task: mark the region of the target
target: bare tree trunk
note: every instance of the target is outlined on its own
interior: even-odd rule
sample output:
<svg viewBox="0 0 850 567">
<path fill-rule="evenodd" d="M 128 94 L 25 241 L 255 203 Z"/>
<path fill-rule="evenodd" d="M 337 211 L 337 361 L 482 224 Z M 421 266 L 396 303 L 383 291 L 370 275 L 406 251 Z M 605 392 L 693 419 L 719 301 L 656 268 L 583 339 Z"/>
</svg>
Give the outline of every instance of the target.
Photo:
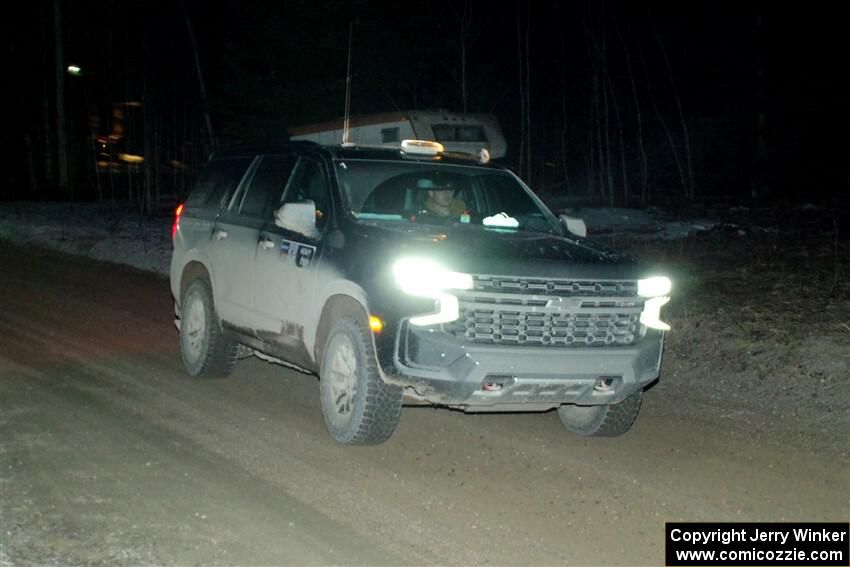
<svg viewBox="0 0 850 567">
<path fill-rule="evenodd" d="M 677 89 L 670 62 L 663 42 L 660 34 L 656 29 L 656 38 L 660 47 L 663 56 L 676 103 L 683 134 L 684 140 L 687 179 L 686 194 L 689 200 L 693 200 L 695 196 L 695 189 L 694 184 L 689 132 L 685 115 L 683 111 L 681 100 Z"/>
<path fill-rule="evenodd" d="M 611 93 L 611 98 L 613 105 L 615 115 L 615 119 L 618 131 L 621 168 L 623 188 L 623 192 L 624 206 L 629 207 L 630 195 L 627 166 L 624 137 L 624 131 L 618 104 L 617 99 L 617 95 L 613 88 L 613 84 L 608 74 L 608 87 Z M 613 203 L 613 193 L 612 195 L 612 205 Z"/>
<path fill-rule="evenodd" d="M 120 109 L 121 115 L 121 123 L 123 127 L 122 139 L 125 149 L 130 146 L 131 136 L 135 136 L 135 130 L 131 115 L 126 108 Z M 127 194 L 128 201 L 131 205 L 135 206 L 139 205 L 141 198 L 137 202 L 135 192 L 135 172 L 129 164 L 125 166 L 126 170 Z M 123 96 L 121 100 L 130 100 L 129 71 L 128 55 L 126 42 L 124 43 L 123 60 L 123 71 L 125 79 Z"/>
<path fill-rule="evenodd" d="M 461 76 L 461 89 L 462 109 L 465 114 L 468 110 L 467 89 L 467 37 L 469 29 L 471 13 L 471 9 L 469 0 L 464 0 L 461 22 L 460 38 Z"/>
<path fill-rule="evenodd" d="M 538 176 L 534 187 L 537 187 L 539 192 L 547 192 L 547 163 L 546 158 L 548 146 L 548 134 L 547 121 L 540 121 L 539 127 L 539 145 L 537 145 L 538 164 Z M 545 116 L 545 108 L 543 108 L 543 113 Z"/>
<path fill-rule="evenodd" d="M 154 152 L 153 127 L 154 115 L 150 81 L 151 76 L 150 69 L 150 53 L 148 37 L 149 30 L 146 24 L 144 32 L 143 75 L 142 82 L 142 107 L 143 111 L 142 124 L 144 156 L 143 169 L 143 183 L 144 187 L 141 206 L 143 212 L 149 214 L 152 210 L 152 196 L 154 180 L 153 164 Z"/>
<path fill-rule="evenodd" d="M 172 149 L 171 154 L 173 162 L 172 165 L 172 190 L 180 199 L 181 192 L 178 186 L 179 176 L 179 169 L 178 165 L 182 160 L 179 155 L 179 144 L 180 120 L 179 113 L 180 107 L 177 95 L 176 90 L 172 92 L 173 96 L 172 109 L 173 107 L 172 117 L 173 121 L 172 126 Z"/>
<path fill-rule="evenodd" d="M 604 125 L 605 145 L 605 171 L 607 183 L 607 196 L 610 206 L 615 205 L 614 176 L 613 169 L 612 146 L 610 136 L 609 85 L 610 80 L 607 63 L 607 47 L 604 28 L 600 33 L 600 48 L 599 48 L 601 64 L 601 86 L 603 94 Z"/>
<path fill-rule="evenodd" d="M 562 112 L 562 126 L 560 136 L 560 149 L 563 180 L 566 193 L 571 195 L 571 181 L 569 173 L 569 168 L 567 150 L 567 140 L 569 129 L 568 114 L 566 108 L 566 99 L 565 78 L 562 72 L 561 82 L 562 82 L 561 108 Z"/>
<path fill-rule="evenodd" d="M 527 144 L 526 119 L 526 110 L 525 83 L 523 79 L 525 61 L 523 53 L 522 30 L 520 8 L 520 4 L 518 1 L 516 5 L 517 10 L 516 19 L 517 24 L 518 68 L 519 95 L 520 97 L 520 140 L 518 170 L 519 175 L 523 177 L 524 171 L 524 161 Z"/>
<path fill-rule="evenodd" d="M 601 102 L 602 93 L 601 93 L 599 72 L 597 59 L 594 72 L 594 81 L 593 94 L 596 106 L 595 112 L 596 122 L 596 135 L 598 162 L 599 196 L 604 199 L 607 194 L 606 179 L 606 167 L 604 147 L 604 138 L 603 123 L 604 119 L 603 110 L 603 106 Z"/>
<path fill-rule="evenodd" d="M 87 114 L 87 120 L 88 150 L 90 153 L 90 159 L 86 168 L 87 190 L 88 191 L 93 180 L 96 190 L 99 202 L 103 200 L 103 195 L 99 169 L 97 165 L 98 158 L 97 139 L 97 127 L 96 114 L 92 105 L 90 91 L 91 86 L 89 81 L 84 78 L 81 82 L 81 86 L 83 93 L 83 105 Z"/>
<path fill-rule="evenodd" d="M 651 86 L 651 79 L 649 75 L 643 50 L 639 48 L 642 64 L 646 78 L 646 87 L 652 106 L 669 142 L 675 163 L 678 171 L 683 192 L 686 197 L 688 196 L 688 186 L 685 171 L 673 136 L 661 112 Z"/>
<path fill-rule="evenodd" d="M 446 4 L 447 9 L 444 15 L 451 15 L 451 18 L 445 17 L 440 21 L 440 30 L 444 36 L 448 38 L 451 46 L 456 50 L 457 60 L 450 57 L 448 63 L 441 58 L 439 60 L 449 71 L 460 92 L 460 106 L 463 112 L 468 112 L 470 91 L 469 76 L 469 51 L 480 35 L 481 27 L 474 25 L 474 10 L 471 0 L 463 0 L 459 2 L 454 2 Z M 414 85 L 413 98 L 415 108 L 415 101 L 417 100 L 416 85 Z"/>
<path fill-rule="evenodd" d="M 594 42 L 586 18 L 582 22 L 588 55 L 588 59 L 591 66 L 591 90 L 588 126 L 588 146 L 589 150 L 587 178 L 588 182 L 588 197 L 593 198 L 597 191 L 597 181 L 602 181 L 599 186 L 599 194 L 604 194 L 604 181 L 599 178 L 596 164 L 597 156 L 601 159 L 600 144 L 599 120 L 600 112 L 598 84 L 598 60 Z"/>
<path fill-rule="evenodd" d="M 565 61 L 566 50 L 565 45 L 564 36 L 562 33 L 561 38 L 561 67 L 560 71 L 561 93 L 561 103 L 562 125 L 560 136 L 560 153 L 564 185 L 567 195 L 571 194 L 571 187 L 568 164 L 566 144 L 568 133 L 567 92 L 566 83 L 566 66 Z"/>
<path fill-rule="evenodd" d="M 99 201 L 103 201 L 103 193 L 100 175 L 100 170 L 98 166 L 98 150 L 96 136 L 95 132 L 90 127 L 90 133 L 89 138 L 90 142 L 89 146 L 92 157 L 91 165 L 93 166 L 93 170 L 96 186 L 98 198 Z"/>
<path fill-rule="evenodd" d="M 648 161 L 644 143 L 642 114 L 640 101 L 637 90 L 631 62 L 631 58 L 629 50 L 620 32 L 619 27 L 617 27 L 617 34 L 624 51 L 630 82 L 631 89 L 635 105 L 638 144 L 640 156 L 641 172 L 641 185 L 640 200 L 641 206 L 646 206 L 648 195 L 648 189 L 647 185 L 648 177 Z"/>
<path fill-rule="evenodd" d="M 153 164 L 153 202 L 154 208 L 158 208 L 161 204 L 161 191 L 163 146 L 162 121 L 158 111 L 155 114 L 155 119 L 153 124 L 154 130 L 153 137 L 154 141 Z M 155 104 L 155 111 L 158 107 Z"/>
<path fill-rule="evenodd" d="M 45 72 L 43 83 L 41 129 L 38 140 L 43 152 L 43 171 L 42 175 L 43 185 L 48 191 L 53 189 L 56 185 L 55 173 L 55 161 L 54 157 L 56 146 L 53 134 L 54 130 L 52 116 L 53 102 L 50 95 L 52 90 L 49 81 L 49 74 Z M 50 7 L 44 6 L 41 13 L 42 20 L 41 33 L 41 46 L 50 46 L 49 29 L 50 19 Z M 50 64 L 49 49 L 46 47 L 42 49 L 42 65 L 44 69 L 49 69 Z"/>
<path fill-rule="evenodd" d="M 764 42 L 763 38 L 764 28 L 763 15 L 759 12 L 756 16 L 756 83 L 757 87 L 756 96 L 756 143 L 755 176 L 753 189 L 757 197 L 764 197 L 768 193 L 767 170 L 768 155 L 767 132 L 766 91 L 765 87 L 766 77 L 766 68 L 764 58 Z"/>
<path fill-rule="evenodd" d="M 217 147 L 216 136 L 215 138 L 209 107 L 207 94 L 203 77 L 202 68 L 200 63 L 199 54 L 192 25 L 184 3 L 181 3 L 183 13 L 193 51 L 195 65 L 198 78 L 202 104 L 210 144 L 213 149 Z"/>
<path fill-rule="evenodd" d="M 462 110 L 465 114 L 468 110 L 466 69 L 467 59 L 466 46 L 464 42 L 461 47 L 461 88 Z"/>
<path fill-rule="evenodd" d="M 614 206 L 614 195 L 611 153 L 610 128 L 609 111 L 609 93 L 607 83 L 607 71 L 603 68 L 601 80 L 601 85 L 603 104 L 603 122 L 604 144 L 600 151 L 604 152 L 604 161 L 605 165 L 603 172 L 607 185 L 606 192 L 606 196 L 610 206 Z"/>
<path fill-rule="evenodd" d="M 59 169 L 59 189 L 62 194 L 67 193 L 72 201 L 74 197 L 69 178 L 69 169 L 67 149 L 67 141 L 64 92 L 64 64 L 61 7 L 61 0 L 54 0 L 54 30 L 56 85 L 56 118 L 57 150 Z"/>
<path fill-rule="evenodd" d="M 156 80 L 159 75 L 150 71 L 153 60 L 150 49 L 150 27 L 146 24 L 145 29 L 143 76 L 143 111 L 144 179 L 145 192 L 144 201 L 144 211 L 149 214 L 160 205 L 161 157 L 161 122 L 159 114 L 158 96 L 160 85 Z"/>
<path fill-rule="evenodd" d="M 29 130 L 24 135 L 24 139 L 26 155 L 27 168 L 29 187 L 29 193 L 32 198 L 35 198 L 39 192 L 39 187 L 36 166 L 35 151 L 33 139 L 33 136 Z"/>
<path fill-rule="evenodd" d="M 586 160 L 587 177 L 587 198 L 592 199 L 596 192 L 596 167 L 595 132 L 596 122 L 595 124 L 596 94 L 595 92 L 591 94 L 588 116 L 589 115 L 587 126 L 588 134 L 587 139 L 588 156 Z"/>
<path fill-rule="evenodd" d="M 56 144 L 53 136 L 54 128 L 52 127 L 51 104 L 49 92 L 45 83 L 42 110 L 42 130 L 40 138 L 41 146 L 43 149 L 43 174 L 44 186 L 49 190 L 56 186 L 55 157 Z"/>
<path fill-rule="evenodd" d="M 104 122 L 104 130 L 106 134 L 107 151 L 108 155 L 107 166 L 109 179 L 110 199 L 116 200 L 115 181 L 115 175 L 111 164 L 112 156 L 112 146 L 109 134 L 112 130 L 112 100 L 113 92 L 112 79 L 115 75 L 115 71 L 113 21 L 113 2 L 109 1 L 107 4 L 107 16 L 108 20 L 107 31 L 106 55 L 107 59 L 107 74 L 104 80 L 105 98 L 107 106 L 106 115 L 108 117 Z"/>
<path fill-rule="evenodd" d="M 526 106 L 526 121 L 527 143 L 526 147 L 528 172 L 527 175 L 527 183 L 533 186 L 532 174 L 533 170 L 532 155 L 532 137 L 533 139 L 531 124 L 531 88 L 530 75 L 531 71 L 530 58 L 530 13 L 528 9 L 528 4 L 526 4 L 526 17 L 525 44 L 525 56 L 526 62 L 525 66 L 526 70 L 525 76 L 526 86 L 525 90 Z"/>
<path fill-rule="evenodd" d="M 194 180 L 195 156 L 194 158 L 195 130 L 195 115 L 190 108 L 183 106 L 183 118 L 184 140 L 181 146 L 181 160 L 187 168 L 183 170 L 181 178 L 181 196 L 184 197 L 189 194 L 189 189 Z"/>
</svg>

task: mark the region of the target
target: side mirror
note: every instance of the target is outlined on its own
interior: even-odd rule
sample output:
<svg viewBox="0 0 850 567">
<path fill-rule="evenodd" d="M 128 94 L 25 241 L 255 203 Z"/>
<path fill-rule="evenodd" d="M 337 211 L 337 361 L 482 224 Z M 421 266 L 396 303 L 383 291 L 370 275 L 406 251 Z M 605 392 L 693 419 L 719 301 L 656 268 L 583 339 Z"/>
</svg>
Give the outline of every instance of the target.
<svg viewBox="0 0 850 567">
<path fill-rule="evenodd" d="M 313 239 L 317 239 L 321 235 L 316 227 L 316 208 L 313 200 L 302 200 L 304 201 L 286 203 L 276 210 L 274 214 L 276 226 L 288 230 L 298 233 Z"/>
<path fill-rule="evenodd" d="M 574 217 L 564 214 L 559 214 L 559 219 L 563 225 L 564 225 L 568 232 L 580 237 L 587 237 L 587 232 L 586 225 L 582 218 Z"/>
</svg>

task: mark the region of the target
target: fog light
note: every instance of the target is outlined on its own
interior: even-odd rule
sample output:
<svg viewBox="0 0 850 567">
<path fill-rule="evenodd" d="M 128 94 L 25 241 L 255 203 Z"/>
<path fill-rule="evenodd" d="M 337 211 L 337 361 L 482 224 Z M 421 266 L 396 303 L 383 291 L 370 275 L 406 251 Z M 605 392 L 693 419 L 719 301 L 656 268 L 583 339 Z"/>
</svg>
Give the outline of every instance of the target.
<svg viewBox="0 0 850 567">
<path fill-rule="evenodd" d="M 382 320 L 376 316 L 370 314 L 369 319 L 369 324 L 371 329 L 375 334 L 379 334 L 383 330 L 384 324 Z"/>
<path fill-rule="evenodd" d="M 488 375 L 484 377 L 486 381 L 482 383 L 482 391 L 489 392 L 499 392 L 506 388 L 510 388 L 514 381 L 514 377 L 510 375 Z"/>
<path fill-rule="evenodd" d="M 613 376 L 602 376 L 597 378 L 594 387 L 595 391 L 603 392 L 607 392 L 612 391 L 616 387 L 616 383 L 619 382 L 620 378 Z"/>
</svg>

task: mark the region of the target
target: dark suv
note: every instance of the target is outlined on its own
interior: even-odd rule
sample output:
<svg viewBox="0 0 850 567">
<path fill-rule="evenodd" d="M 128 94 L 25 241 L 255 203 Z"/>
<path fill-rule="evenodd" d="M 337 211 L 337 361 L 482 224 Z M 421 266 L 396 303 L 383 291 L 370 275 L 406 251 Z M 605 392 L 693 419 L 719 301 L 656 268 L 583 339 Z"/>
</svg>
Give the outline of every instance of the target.
<svg viewBox="0 0 850 567">
<path fill-rule="evenodd" d="M 473 412 L 544 411 L 556 408 L 565 427 L 582 435 L 618 435 L 628 430 L 639 412 L 643 389 L 658 378 L 665 326 L 659 312 L 668 299 L 670 280 L 572 233 L 511 171 L 475 157 L 448 153 L 433 142 L 404 141 L 400 148 L 326 147 L 303 141 L 268 147 L 246 147 L 215 152 L 175 220 L 171 282 L 180 332 L 180 348 L 186 371 L 193 376 L 227 376 L 242 351 L 318 375 L 324 419 L 331 436 L 341 443 L 381 443 L 393 433 L 400 416 L 403 398 Z"/>
</svg>

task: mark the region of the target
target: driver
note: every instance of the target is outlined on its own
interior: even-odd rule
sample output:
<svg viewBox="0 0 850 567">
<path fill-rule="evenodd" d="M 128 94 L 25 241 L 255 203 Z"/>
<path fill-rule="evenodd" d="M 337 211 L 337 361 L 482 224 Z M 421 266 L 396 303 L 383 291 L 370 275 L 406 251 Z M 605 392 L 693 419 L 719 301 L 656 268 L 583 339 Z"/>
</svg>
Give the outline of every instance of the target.
<svg viewBox="0 0 850 567">
<path fill-rule="evenodd" d="M 419 188 L 428 188 L 428 198 L 425 203 L 425 209 L 430 213 L 440 216 L 461 216 L 466 210 L 466 205 L 463 200 L 454 197 L 456 191 L 450 182 L 445 182 L 438 184 L 429 179 L 423 179 L 418 182 Z"/>
</svg>

